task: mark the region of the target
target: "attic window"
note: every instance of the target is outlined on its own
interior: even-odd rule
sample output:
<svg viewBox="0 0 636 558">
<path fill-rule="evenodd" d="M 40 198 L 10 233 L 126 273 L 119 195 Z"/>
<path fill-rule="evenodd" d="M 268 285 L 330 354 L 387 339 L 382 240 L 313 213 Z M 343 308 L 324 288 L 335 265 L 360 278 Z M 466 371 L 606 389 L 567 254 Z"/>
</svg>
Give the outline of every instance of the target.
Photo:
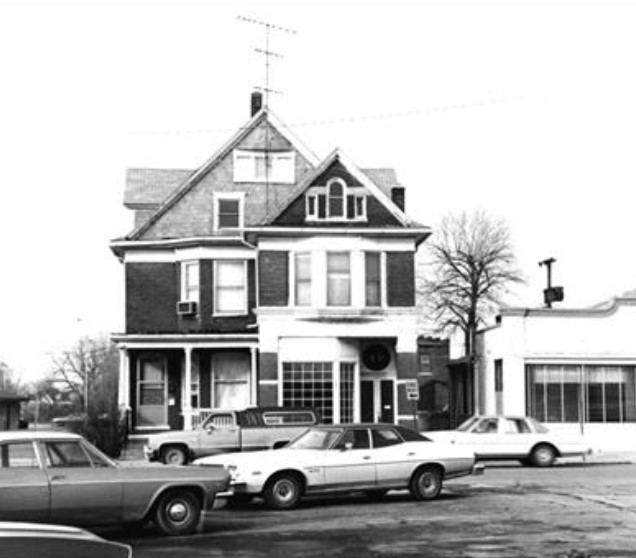
<svg viewBox="0 0 636 558">
<path fill-rule="evenodd" d="M 261 183 L 268 182 L 290 184 L 295 183 L 295 152 L 291 151 L 278 152 L 258 150 L 259 151 L 235 150 L 233 154 L 234 170 L 234 182 L 250 182 Z"/>
<path fill-rule="evenodd" d="M 339 178 L 332 178 L 325 187 L 315 187 L 305 195 L 305 201 L 306 221 L 367 221 L 367 196 L 363 194 L 353 194 L 353 189 L 347 187 L 345 181 Z"/>
<path fill-rule="evenodd" d="M 243 195 L 239 193 L 224 193 L 216 195 L 214 201 L 215 211 L 214 220 L 216 229 L 237 229 L 243 227 Z"/>
</svg>

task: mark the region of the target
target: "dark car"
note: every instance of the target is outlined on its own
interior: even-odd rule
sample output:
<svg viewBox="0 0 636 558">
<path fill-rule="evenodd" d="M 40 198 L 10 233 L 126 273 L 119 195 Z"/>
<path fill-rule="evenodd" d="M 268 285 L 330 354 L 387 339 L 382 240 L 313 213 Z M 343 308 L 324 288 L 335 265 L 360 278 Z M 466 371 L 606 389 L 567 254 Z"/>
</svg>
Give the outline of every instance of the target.
<svg viewBox="0 0 636 558">
<path fill-rule="evenodd" d="M 38 432 L 15 431 L 0 433 L 0 521 L 23 521 L 75 525 L 79 526 L 152 522 L 165 535 L 177 535 L 191 533 L 196 529 L 203 511 L 211 509 L 217 493 L 224 491 L 229 483 L 228 475 L 221 466 L 209 470 L 193 467 L 122 466 L 111 460 L 79 435 L 65 432 Z"/>
</svg>

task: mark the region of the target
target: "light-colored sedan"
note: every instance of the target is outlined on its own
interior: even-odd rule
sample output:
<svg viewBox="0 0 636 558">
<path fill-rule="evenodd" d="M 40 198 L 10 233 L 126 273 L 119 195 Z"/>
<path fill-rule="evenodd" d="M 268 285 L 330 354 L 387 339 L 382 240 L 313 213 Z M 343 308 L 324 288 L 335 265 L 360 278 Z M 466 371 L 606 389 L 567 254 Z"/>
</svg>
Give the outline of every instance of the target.
<svg viewBox="0 0 636 558">
<path fill-rule="evenodd" d="M 434 443 L 418 433 L 403 427 L 389 424 L 348 424 L 311 427 L 289 444 L 281 449 L 205 457 L 195 461 L 195 465 L 224 465 L 231 476 L 229 496 L 238 499 L 249 499 L 255 496 L 262 496 L 269 507 L 282 510 L 294 508 L 302 496 L 307 495 L 363 491 L 374 497 L 383 496 L 389 489 L 409 489 L 414 499 L 427 500 L 438 498 L 445 480 L 483 472 L 483 466 L 476 464 L 473 452 L 458 446 Z"/>
<path fill-rule="evenodd" d="M 141 524 L 151 520 L 164 535 L 177 535 L 190 533 L 196 529 L 203 510 L 211 509 L 217 493 L 227 489 L 229 478 L 222 466 L 203 471 L 193 467 L 124 467 L 114 462 L 77 434 L 61 432 L 34 432 L 24 431 L 0 432 L 0 521 L 24 521 L 82 526 L 133 523 Z"/>
<path fill-rule="evenodd" d="M 480 460 L 519 460 L 522 464 L 542 467 L 551 466 L 558 457 L 581 456 L 592 452 L 582 436 L 563 436 L 549 431 L 547 427 L 533 418 L 522 416 L 472 416 L 455 430 L 425 432 L 424 435 L 436 441 L 447 442 L 471 448 Z"/>
</svg>

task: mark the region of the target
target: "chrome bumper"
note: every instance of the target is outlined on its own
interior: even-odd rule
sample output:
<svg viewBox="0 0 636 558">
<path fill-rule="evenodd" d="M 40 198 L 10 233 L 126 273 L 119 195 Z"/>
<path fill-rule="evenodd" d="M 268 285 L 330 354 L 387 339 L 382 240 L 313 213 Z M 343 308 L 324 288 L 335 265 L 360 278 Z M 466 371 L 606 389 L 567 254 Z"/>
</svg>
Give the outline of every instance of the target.
<svg viewBox="0 0 636 558">
<path fill-rule="evenodd" d="M 485 465 L 480 463 L 473 465 L 472 472 L 473 475 L 483 475 L 485 470 Z"/>
</svg>

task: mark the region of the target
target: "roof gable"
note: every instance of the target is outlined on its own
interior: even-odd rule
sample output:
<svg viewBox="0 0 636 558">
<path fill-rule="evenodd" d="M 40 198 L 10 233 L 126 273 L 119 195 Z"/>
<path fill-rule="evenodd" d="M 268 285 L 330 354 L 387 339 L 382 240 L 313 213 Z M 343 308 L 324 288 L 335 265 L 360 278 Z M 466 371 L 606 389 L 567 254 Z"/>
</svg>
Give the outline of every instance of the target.
<svg viewBox="0 0 636 558">
<path fill-rule="evenodd" d="M 286 199 L 267 217 L 263 224 L 285 226 L 332 226 L 336 224 L 340 226 L 344 223 L 359 226 L 407 226 L 412 223 L 398 206 L 390 198 L 391 187 L 399 185 L 392 169 L 380 169 L 363 171 L 353 164 L 340 149 L 333 152 L 299 183 Z M 338 221 L 307 220 L 305 195 L 326 195 L 326 186 L 334 178 L 341 178 L 346 185 L 348 195 L 365 197 L 367 219 L 342 219 Z M 371 177 L 376 178 L 383 184 L 381 188 Z"/>
<path fill-rule="evenodd" d="M 235 149 L 281 151 L 292 151 L 296 153 L 295 164 L 295 177 L 301 177 L 311 171 L 317 159 L 278 119 L 266 110 L 261 110 L 206 162 L 198 169 L 192 172 L 182 171 L 183 182 L 175 189 L 173 180 L 179 178 L 180 170 L 153 174 L 160 181 L 153 187 L 139 187 L 137 197 L 150 203 L 163 192 L 168 195 L 153 213 L 126 238 L 130 240 L 142 240 L 191 236 L 204 236 L 214 234 L 213 211 L 214 193 L 231 192 L 242 194 L 245 201 L 244 212 L 246 226 L 260 222 L 270 208 L 278 204 L 280 199 L 286 198 L 294 184 L 235 183 L 233 179 L 233 153 Z"/>
</svg>

